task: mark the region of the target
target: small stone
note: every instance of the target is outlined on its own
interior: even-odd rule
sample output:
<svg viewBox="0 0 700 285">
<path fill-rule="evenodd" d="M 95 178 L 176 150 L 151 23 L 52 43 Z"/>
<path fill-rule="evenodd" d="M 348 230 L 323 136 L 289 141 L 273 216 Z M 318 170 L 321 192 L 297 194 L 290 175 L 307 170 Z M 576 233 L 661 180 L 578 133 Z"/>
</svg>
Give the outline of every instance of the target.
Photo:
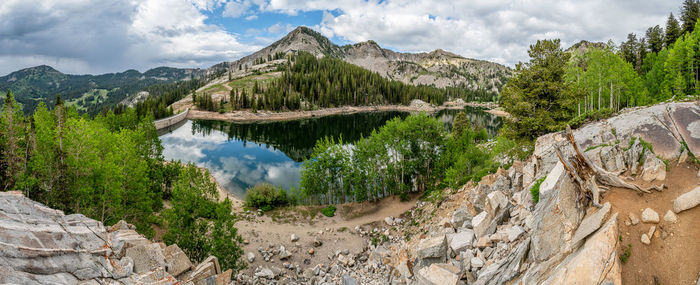
<svg viewBox="0 0 700 285">
<path fill-rule="evenodd" d="M 514 226 L 507 230 L 508 237 L 508 241 L 512 242 L 513 241 L 517 240 L 524 232 L 524 230 L 519 226 Z"/>
<path fill-rule="evenodd" d="M 642 234 L 641 238 L 641 242 L 647 245 L 651 244 L 650 243 L 650 240 L 648 236 L 646 235 L 648 234 Z"/>
<path fill-rule="evenodd" d="M 247 255 L 247 258 L 250 263 L 254 262 L 255 260 L 255 256 L 253 252 L 249 252 Z"/>
<path fill-rule="evenodd" d="M 656 230 L 656 226 L 651 226 L 649 230 L 648 234 L 647 234 L 650 239 L 652 238 Z"/>
<path fill-rule="evenodd" d="M 387 225 L 392 226 L 394 225 L 394 221 L 392 217 L 386 217 L 384 220 Z"/>
<path fill-rule="evenodd" d="M 317 238 L 315 238 L 313 242 L 314 247 L 318 247 L 322 246 L 323 242 Z"/>
<path fill-rule="evenodd" d="M 631 226 L 631 222 L 627 219 L 625 221 L 625 225 L 627 226 Z"/>
<path fill-rule="evenodd" d="M 308 254 L 310 255 L 314 255 L 315 251 L 312 247 L 311 249 L 308 250 Z"/>
<path fill-rule="evenodd" d="M 299 239 L 299 238 L 296 234 L 292 234 L 291 237 L 291 241 L 294 242 L 298 241 Z"/>
<path fill-rule="evenodd" d="M 642 213 L 642 221 L 645 223 L 658 223 L 659 221 L 659 216 L 657 212 L 649 208 L 646 208 Z"/>
<path fill-rule="evenodd" d="M 247 245 L 248 243 L 249 245 L 249 240 L 248 239 L 244 239 L 243 242 L 243 243 Z"/>
<path fill-rule="evenodd" d="M 640 221 L 636 215 L 632 213 L 629 213 L 629 218 L 632 225 L 637 225 Z"/>
<path fill-rule="evenodd" d="M 668 210 L 666 214 L 664 216 L 664 220 L 671 223 L 676 223 L 677 221 L 677 216 L 672 212 L 674 211 Z"/>
</svg>

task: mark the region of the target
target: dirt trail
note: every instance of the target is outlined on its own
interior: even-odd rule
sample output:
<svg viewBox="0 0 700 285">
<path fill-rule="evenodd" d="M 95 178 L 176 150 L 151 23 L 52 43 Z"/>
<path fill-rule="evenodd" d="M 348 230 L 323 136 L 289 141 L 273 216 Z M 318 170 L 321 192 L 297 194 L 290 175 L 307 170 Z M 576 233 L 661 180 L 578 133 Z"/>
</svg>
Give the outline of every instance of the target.
<svg viewBox="0 0 700 285">
<path fill-rule="evenodd" d="M 671 167 L 664 182 L 669 188 L 662 192 L 640 195 L 633 191 L 626 189 L 613 189 L 606 194 L 603 200 L 612 203 L 612 213 L 618 212 L 619 233 L 622 239 L 620 253 L 624 253 L 626 247 L 631 244 L 630 255 L 627 261 L 622 266 L 622 278 L 623 284 L 695 284 L 700 268 L 700 207 L 696 207 L 678 214 L 678 223 L 674 224 L 664 221 L 663 217 L 668 210 L 672 210 L 673 200 L 680 195 L 689 191 L 700 185 L 700 179 L 697 175 L 698 171 L 697 167 L 688 164 L 677 166 L 671 161 Z M 660 218 L 660 223 L 656 224 L 640 223 L 636 225 L 625 225 L 629 213 L 634 213 L 640 220 L 642 211 L 648 207 L 656 211 Z M 644 245 L 640 240 L 642 233 L 647 233 L 652 225 L 656 225 L 656 232 L 651 239 L 651 245 Z"/>
</svg>

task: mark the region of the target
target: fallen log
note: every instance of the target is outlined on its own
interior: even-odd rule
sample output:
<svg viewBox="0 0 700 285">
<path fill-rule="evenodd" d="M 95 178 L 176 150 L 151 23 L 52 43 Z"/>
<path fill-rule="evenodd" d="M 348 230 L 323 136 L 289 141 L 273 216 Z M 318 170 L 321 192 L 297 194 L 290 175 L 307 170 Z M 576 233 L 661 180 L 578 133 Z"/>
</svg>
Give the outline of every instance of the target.
<svg viewBox="0 0 700 285">
<path fill-rule="evenodd" d="M 648 188 L 644 188 L 640 186 L 626 181 L 618 175 L 622 173 L 611 172 L 595 165 L 585 154 L 581 152 L 575 140 L 570 126 L 566 127 L 566 136 L 569 142 L 572 146 L 575 152 L 573 157 L 565 158 L 562 153 L 561 146 L 555 148 L 558 157 L 567 173 L 578 186 L 579 191 L 578 206 L 585 206 L 587 201 L 592 201 L 593 206 L 602 207 L 599 202 L 600 194 L 612 187 L 631 189 L 643 193 L 651 193 L 651 189 L 662 191 L 665 185 L 655 185 Z"/>
</svg>

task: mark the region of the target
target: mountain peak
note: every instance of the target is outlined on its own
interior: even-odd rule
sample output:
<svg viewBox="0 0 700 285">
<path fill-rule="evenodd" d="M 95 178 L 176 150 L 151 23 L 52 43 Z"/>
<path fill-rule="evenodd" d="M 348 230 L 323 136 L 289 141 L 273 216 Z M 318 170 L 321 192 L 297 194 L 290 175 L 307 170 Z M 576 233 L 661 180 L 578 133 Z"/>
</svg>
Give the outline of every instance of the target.
<svg viewBox="0 0 700 285">
<path fill-rule="evenodd" d="M 61 73 L 61 72 L 50 66 L 46 65 L 38 65 L 40 66 L 36 66 L 23 69 L 18 71 L 18 72 L 29 73 Z"/>
</svg>

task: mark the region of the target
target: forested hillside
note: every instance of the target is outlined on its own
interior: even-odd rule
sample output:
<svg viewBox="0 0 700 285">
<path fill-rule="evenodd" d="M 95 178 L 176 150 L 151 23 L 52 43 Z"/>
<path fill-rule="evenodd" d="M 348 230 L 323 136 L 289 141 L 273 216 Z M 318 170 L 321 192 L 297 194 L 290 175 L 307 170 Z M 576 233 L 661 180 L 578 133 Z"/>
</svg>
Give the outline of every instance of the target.
<svg viewBox="0 0 700 285">
<path fill-rule="evenodd" d="M 15 95 L 17 100 L 22 106 L 22 110 L 26 113 L 30 113 L 42 102 L 52 107 L 53 99 L 60 94 L 67 106 L 75 106 L 79 111 L 94 114 L 105 108 L 110 108 L 116 105 L 128 96 L 143 90 L 147 90 L 149 86 L 171 83 L 183 80 L 197 79 L 205 76 L 206 71 L 197 69 L 181 69 L 165 67 L 154 68 L 143 73 L 133 70 L 129 70 L 119 73 L 111 73 L 99 75 L 72 75 L 62 73 L 49 66 L 44 65 L 16 71 L 0 78 L 0 94 L 4 94 L 8 91 L 12 91 Z"/>
<path fill-rule="evenodd" d="M 243 266 L 239 258 L 242 253 L 239 247 L 240 239 L 234 226 L 235 218 L 231 213 L 231 204 L 228 199 L 219 203 L 216 187 L 209 174 L 193 165 L 182 165 L 178 162 L 165 162 L 161 154 L 162 150 L 151 116 L 139 117 L 133 108 L 126 109 L 121 116 L 108 112 L 93 119 L 78 114 L 75 108 L 65 106 L 60 98 L 56 99 L 53 110 L 41 101 L 31 116 L 26 117 L 10 91 L 5 97 L 0 116 L 0 190 L 19 190 L 27 197 L 68 214 L 80 213 L 108 225 L 114 224 L 123 219 L 136 225 L 139 232 L 151 238 L 155 235 L 153 224 L 162 230 L 162 239 L 169 244 L 176 243 L 197 263 L 210 254 L 217 256 L 224 267 L 236 270 Z M 162 200 L 169 200 L 172 207 L 164 209 Z"/>
</svg>

